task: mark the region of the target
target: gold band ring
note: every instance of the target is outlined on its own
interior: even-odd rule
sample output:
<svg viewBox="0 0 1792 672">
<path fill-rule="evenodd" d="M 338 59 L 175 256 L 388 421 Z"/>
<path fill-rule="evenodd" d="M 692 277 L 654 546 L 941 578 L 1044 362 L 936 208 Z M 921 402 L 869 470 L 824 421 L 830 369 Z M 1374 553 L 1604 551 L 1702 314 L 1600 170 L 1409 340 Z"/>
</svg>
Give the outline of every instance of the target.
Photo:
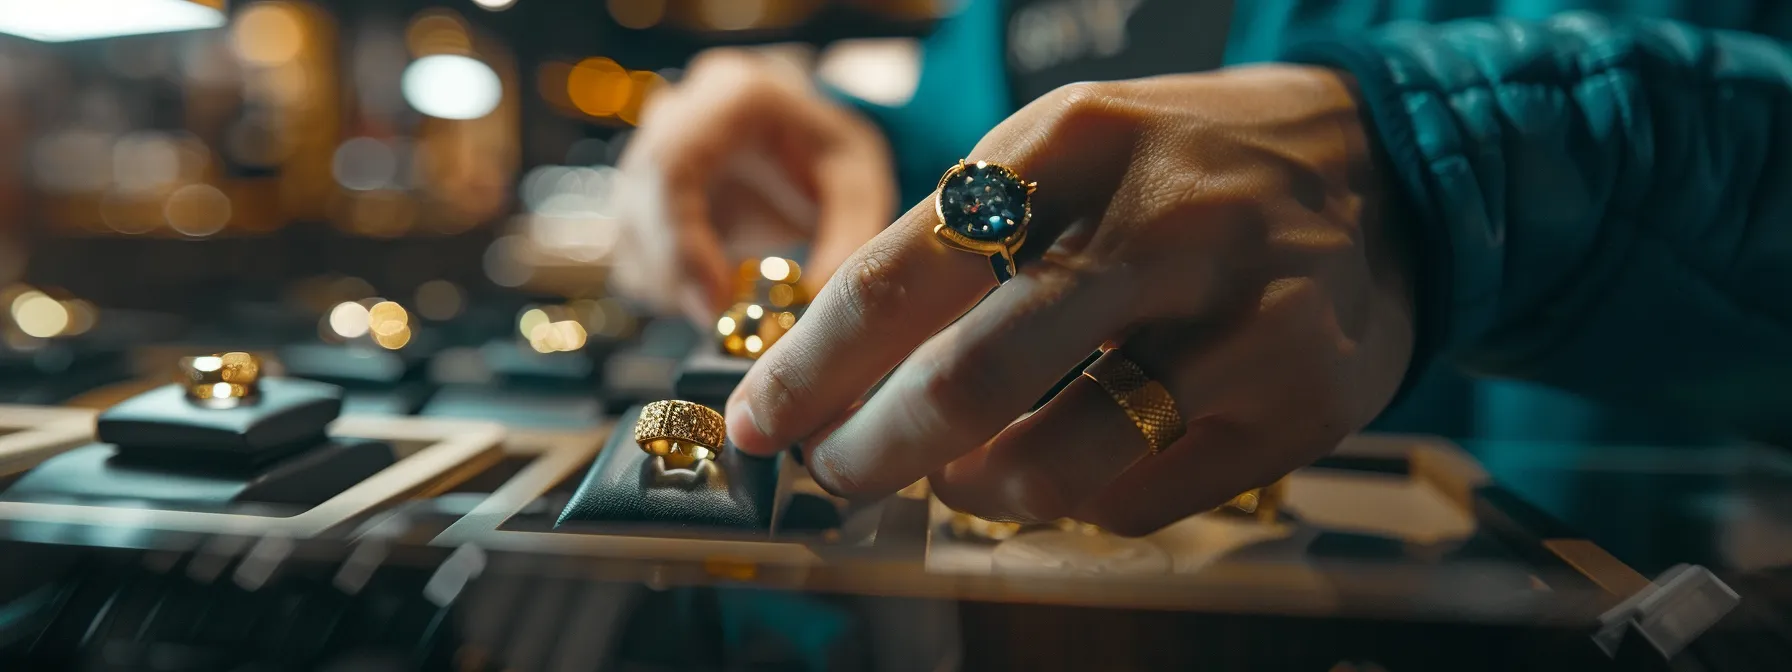
<svg viewBox="0 0 1792 672">
<path fill-rule="evenodd" d="M 198 357 L 188 357 L 180 360 L 177 380 L 185 389 L 189 399 L 215 402 L 225 400 L 238 400 L 254 396 L 258 393 L 258 384 L 261 371 L 261 364 L 258 358 L 246 352 L 231 352 Z"/>
<path fill-rule="evenodd" d="M 1186 425 L 1169 392 L 1160 384 L 1152 379 L 1135 363 L 1117 350 L 1110 350 L 1084 370 L 1083 375 L 1097 383 L 1116 403 L 1140 431 L 1148 444 L 1150 453 L 1155 454 L 1172 444 L 1186 433 Z"/>
<path fill-rule="evenodd" d="M 946 246 L 987 256 L 999 283 L 1004 283 L 1016 274 L 1015 254 L 1025 241 L 1032 213 L 1030 198 L 1038 184 L 1025 182 L 1015 170 L 998 164 L 981 161 L 970 163 L 961 160 L 943 175 L 938 185 L 934 234 Z"/>
<path fill-rule="evenodd" d="M 685 468 L 704 460 L 713 459 L 725 441 L 725 421 L 720 413 L 704 405 L 680 400 L 654 401 L 643 408 L 633 428 L 635 441 L 648 454 L 662 457 L 669 467 Z"/>
</svg>

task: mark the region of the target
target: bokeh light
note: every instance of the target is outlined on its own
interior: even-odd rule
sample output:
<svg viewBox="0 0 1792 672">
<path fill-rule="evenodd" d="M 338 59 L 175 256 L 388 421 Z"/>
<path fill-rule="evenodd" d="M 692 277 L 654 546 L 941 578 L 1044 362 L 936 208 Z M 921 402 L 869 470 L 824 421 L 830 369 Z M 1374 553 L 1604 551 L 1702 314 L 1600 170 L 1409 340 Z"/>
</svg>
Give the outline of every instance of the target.
<svg viewBox="0 0 1792 672">
<path fill-rule="evenodd" d="M 767 292 L 769 301 L 774 307 L 782 308 L 790 306 L 795 301 L 796 293 L 791 284 L 780 283 L 772 286 Z"/>
<path fill-rule="evenodd" d="M 419 58 L 405 69 L 401 85 L 405 100 L 415 109 L 429 116 L 454 120 L 469 120 L 484 117 L 496 109 L 502 97 L 502 84 L 497 74 L 485 63 L 466 56 L 438 54 Z"/>
<path fill-rule="evenodd" d="M 166 134 L 150 131 L 143 131 L 124 135 L 114 144 L 112 155 L 113 162 L 114 188 L 127 193 L 155 192 L 179 180 L 182 170 L 182 157 L 177 146 Z"/>
<path fill-rule="evenodd" d="M 727 31 L 750 29 L 759 25 L 765 20 L 767 12 L 767 0 L 701 0 L 698 9 L 700 20 L 710 28 Z"/>
<path fill-rule="evenodd" d="M 529 333 L 528 340 L 532 348 L 539 353 L 570 352 L 583 348 L 587 341 L 588 334 L 579 322 L 571 320 L 552 321 L 534 325 Z"/>
<path fill-rule="evenodd" d="M 272 66 L 288 62 L 296 58 L 304 47 L 305 35 L 302 16 L 296 8 L 285 2 L 258 2 L 248 6 L 238 15 L 230 35 L 232 48 L 243 61 L 260 66 Z"/>
<path fill-rule="evenodd" d="M 409 317 L 407 312 L 400 304 L 390 301 L 382 301 L 375 304 L 368 309 L 369 331 L 377 337 L 382 336 L 392 337 L 409 330 Z"/>
<path fill-rule="evenodd" d="M 444 54 L 467 54 L 471 52 L 471 39 L 467 26 L 458 14 L 445 10 L 431 10 L 419 14 L 406 29 L 405 42 L 407 48 L 414 57 Z"/>
<path fill-rule="evenodd" d="M 27 335 L 38 338 L 49 338 L 59 335 L 69 326 L 70 316 L 66 308 L 58 301 L 41 292 L 33 290 L 24 293 L 15 298 L 11 305 L 11 313 L 13 320 L 20 330 Z"/>
<path fill-rule="evenodd" d="M 80 2 L 65 0 L 0 3 L 0 32 L 47 42 L 55 42 L 212 28 L 224 25 L 226 15 L 215 6 L 183 0 L 87 0 Z"/>
<path fill-rule="evenodd" d="M 537 327 L 548 323 L 552 320 L 545 310 L 538 308 L 531 308 L 524 311 L 520 316 L 518 322 L 519 332 L 526 338 L 530 338 Z"/>
<path fill-rule="evenodd" d="M 438 279 L 422 283 L 418 288 L 416 294 L 417 313 L 427 319 L 441 321 L 451 320 L 459 315 L 464 308 L 465 296 L 461 289 L 453 282 Z"/>
<path fill-rule="evenodd" d="M 575 108 L 586 114 L 600 117 L 614 115 L 627 104 L 632 94 L 633 82 L 627 71 L 613 60 L 601 57 L 584 59 L 574 67 L 567 78 L 568 95 Z"/>
<path fill-rule="evenodd" d="M 665 12 L 665 0 L 606 0 L 607 8 L 613 19 L 621 26 L 633 29 L 646 29 L 658 24 L 663 19 Z"/>
<path fill-rule="evenodd" d="M 232 212 L 230 199 L 215 187 L 203 184 L 193 184 L 181 188 L 170 194 L 164 209 L 164 215 L 169 226 L 182 234 L 193 237 L 204 237 L 219 232 L 229 223 Z"/>
<path fill-rule="evenodd" d="M 784 282 L 791 279 L 793 266 L 788 260 L 778 257 L 766 257 L 760 263 L 760 273 L 764 278 L 773 282 Z"/>
<path fill-rule="evenodd" d="M 78 299 L 61 302 L 63 306 L 67 311 L 69 319 L 67 328 L 61 333 L 66 336 L 76 336 L 89 332 L 97 323 L 99 314 L 97 308 L 90 302 Z"/>
<path fill-rule="evenodd" d="M 492 11 L 500 11 L 508 8 L 515 4 L 517 0 L 474 0 L 474 3 L 482 8 Z"/>
<path fill-rule="evenodd" d="M 482 266 L 488 278 L 495 284 L 502 287 L 519 287 L 533 279 L 534 272 L 531 267 L 524 263 L 523 256 L 528 250 L 528 241 L 519 236 L 505 236 L 497 239 L 487 249 L 482 260 Z"/>
<path fill-rule="evenodd" d="M 370 329 L 369 311 L 365 306 L 353 301 L 346 301 L 336 305 L 329 313 L 328 322 L 331 330 L 338 336 L 345 338 L 357 338 L 367 334 Z"/>
<path fill-rule="evenodd" d="M 627 103 L 617 113 L 618 118 L 629 124 L 634 125 L 639 123 L 641 113 L 648 101 L 668 83 L 657 73 L 650 71 L 635 71 L 630 73 L 631 85 L 630 96 Z"/>
<path fill-rule="evenodd" d="M 398 177 L 399 158 L 391 146 L 376 138 L 358 137 L 347 140 L 337 148 L 332 161 L 332 173 L 337 182 L 345 188 L 357 191 L 369 191 L 393 186 Z"/>
<path fill-rule="evenodd" d="M 374 333 L 372 338 L 378 346 L 391 350 L 397 350 L 406 346 L 412 339 L 412 331 L 407 325 L 390 334 Z"/>
</svg>

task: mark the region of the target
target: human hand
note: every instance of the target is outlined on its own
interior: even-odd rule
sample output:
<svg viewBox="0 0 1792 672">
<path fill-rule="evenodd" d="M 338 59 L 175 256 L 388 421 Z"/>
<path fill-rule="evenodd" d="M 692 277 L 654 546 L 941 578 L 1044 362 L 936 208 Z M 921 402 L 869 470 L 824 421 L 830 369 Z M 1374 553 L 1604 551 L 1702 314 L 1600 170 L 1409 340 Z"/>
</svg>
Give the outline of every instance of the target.
<svg viewBox="0 0 1792 672">
<path fill-rule="evenodd" d="M 819 284 L 853 251 L 881 231 L 894 207 L 895 187 L 887 146 L 878 131 L 864 120 L 820 95 L 803 73 L 766 57 L 736 50 L 714 50 L 694 59 L 683 82 L 651 99 L 619 163 L 622 177 L 620 211 L 625 233 L 612 276 L 619 290 L 666 311 L 681 310 L 700 324 L 714 320 L 730 302 L 736 275 L 729 259 L 730 248 L 765 230 L 750 230 L 748 212 L 758 211 L 761 220 L 782 222 L 782 238 L 811 243 L 804 276 Z M 812 230 L 790 220 L 792 206 L 776 204 L 779 188 L 793 192 L 815 210 Z"/>
<path fill-rule="evenodd" d="M 727 405 L 728 432 L 740 449 L 761 455 L 803 443 L 810 470 L 822 487 L 847 497 L 882 495 L 930 474 L 934 492 L 953 508 L 987 518 L 1026 521 L 1071 517 L 1124 534 L 1144 534 L 1264 484 L 1323 455 L 1379 414 L 1395 393 L 1412 355 L 1413 321 L 1403 242 L 1388 232 L 1384 193 L 1348 76 L 1318 67 L 1267 66 L 1121 82 L 1071 85 L 1027 106 L 985 136 L 968 159 L 1003 164 L 1038 184 L 1020 274 L 998 289 L 987 259 L 940 244 L 932 196 L 847 259 L 794 328 L 758 360 Z M 1156 454 L 1113 398 L 1091 378 L 1081 376 L 1036 412 L 1016 422 L 1073 367 L 1103 344 L 1112 344 L 1168 390 L 1186 424 L 1186 434 Z"/>
</svg>

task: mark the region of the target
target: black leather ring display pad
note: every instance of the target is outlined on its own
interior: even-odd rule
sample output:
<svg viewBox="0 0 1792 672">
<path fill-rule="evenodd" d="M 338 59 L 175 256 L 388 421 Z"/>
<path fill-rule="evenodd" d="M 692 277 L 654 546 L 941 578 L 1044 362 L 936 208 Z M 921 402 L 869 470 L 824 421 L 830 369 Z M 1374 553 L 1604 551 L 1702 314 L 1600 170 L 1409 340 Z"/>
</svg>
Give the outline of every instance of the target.
<svg viewBox="0 0 1792 672">
<path fill-rule="evenodd" d="M 334 385 L 298 379 L 268 378 L 260 381 L 258 396 L 234 408 L 209 408 L 189 401 L 183 388 L 172 383 L 128 399 L 99 414 L 96 430 L 98 441 L 126 447 L 133 451 L 165 448 L 178 451 L 246 455 L 265 454 L 320 439 L 326 426 L 340 414 L 344 391 Z"/>
<path fill-rule="evenodd" d="M 0 495 L 4 501 L 71 501 L 88 504 L 221 508 L 237 504 L 262 504 L 313 507 L 397 462 L 391 445 L 377 441 L 329 441 L 255 470 L 191 462 L 178 470 L 163 460 L 147 464 L 120 453 L 115 446 L 96 443 L 67 451 L 35 467 Z"/>
<path fill-rule="evenodd" d="M 727 445 L 716 460 L 699 464 L 695 469 L 665 469 L 661 460 L 642 451 L 633 441 L 632 428 L 642 408 L 636 405 L 621 415 L 601 452 L 558 519 L 556 529 L 576 528 L 579 524 L 624 524 L 678 528 L 717 528 L 762 532 L 770 532 L 777 495 L 781 459 L 751 457 Z"/>
<path fill-rule="evenodd" d="M 692 401 L 720 408 L 751 367 L 753 360 L 728 355 L 719 351 L 711 344 L 694 349 L 681 364 L 675 378 L 674 389 L 676 398 Z"/>
</svg>

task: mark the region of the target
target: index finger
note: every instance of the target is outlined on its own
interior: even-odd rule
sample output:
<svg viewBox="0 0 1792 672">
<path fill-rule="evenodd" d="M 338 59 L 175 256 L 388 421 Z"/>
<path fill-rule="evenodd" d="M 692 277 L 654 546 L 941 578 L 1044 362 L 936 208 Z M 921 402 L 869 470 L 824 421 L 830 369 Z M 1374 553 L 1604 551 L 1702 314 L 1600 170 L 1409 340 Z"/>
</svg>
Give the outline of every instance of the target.
<svg viewBox="0 0 1792 672">
<path fill-rule="evenodd" d="M 754 364 L 727 404 L 728 433 L 740 449 L 752 453 L 769 455 L 803 439 L 836 418 L 924 340 L 971 307 L 997 283 L 985 259 L 946 248 L 935 240 L 926 220 L 933 218 L 933 197 L 924 200 L 852 255 L 823 287 L 803 317 Z"/>
</svg>

